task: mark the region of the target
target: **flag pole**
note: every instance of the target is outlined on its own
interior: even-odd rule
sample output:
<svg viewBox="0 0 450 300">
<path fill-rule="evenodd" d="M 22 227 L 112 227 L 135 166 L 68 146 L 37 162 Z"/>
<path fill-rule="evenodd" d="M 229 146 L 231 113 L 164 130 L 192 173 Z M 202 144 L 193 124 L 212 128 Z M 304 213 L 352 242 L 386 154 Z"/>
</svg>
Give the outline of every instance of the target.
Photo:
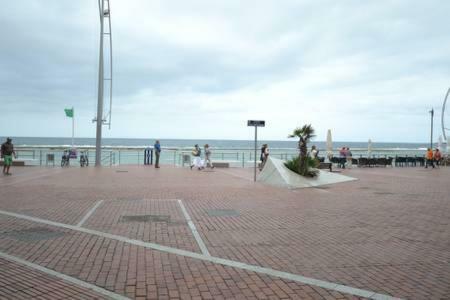
<svg viewBox="0 0 450 300">
<path fill-rule="evenodd" d="M 75 124 L 74 120 L 75 116 L 74 115 L 74 107 L 72 107 L 72 148 L 74 148 L 74 122 Z"/>
</svg>

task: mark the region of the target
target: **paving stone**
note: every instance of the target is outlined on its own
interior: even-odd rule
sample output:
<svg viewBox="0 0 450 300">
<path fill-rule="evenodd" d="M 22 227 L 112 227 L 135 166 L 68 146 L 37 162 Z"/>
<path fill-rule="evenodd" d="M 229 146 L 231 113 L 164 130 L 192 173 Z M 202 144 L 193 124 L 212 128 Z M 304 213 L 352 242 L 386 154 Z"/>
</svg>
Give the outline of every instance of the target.
<svg viewBox="0 0 450 300">
<path fill-rule="evenodd" d="M 0 178 L 0 209 L 76 226 L 98 201 L 104 201 L 82 225 L 86 228 L 199 253 L 200 249 L 176 199 L 181 199 L 211 255 L 408 299 L 447 299 L 450 293 L 450 229 L 449 168 L 422 170 L 418 168 L 371 168 L 344 170 L 343 175 L 358 177 L 358 181 L 328 186 L 318 189 L 284 190 L 252 182 L 252 169 L 234 169 L 212 172 L 198 172 L 166 166 L 160 169 L 132 166 L 119 168 L 73 168 L 63 169 L 17 168 L 17 178 Z M 204 297 L 241 299 L 264 298 L 358 299 L 358 297 L 305 284 L 148 249 L 105 238 L 17 219 L 0 214 L 0 251 L 95 284 L 123 295 L 158 299 L 176 297 L 191 299 Z M 20 296 L 40 298 L 54 291 L 53 297 L 75 298 L 84 293 L 73 288 L 67 294 L 58 281 L 50 276 L 41 284 L 42 277 L 33 272 L 3 272 L 8 262 L 0 260 L 0 284 L 0 296 L 7 298 L 20 291 Z M 167 221 L 122 222 L 124 216 L 167 216 Z M 209 211 L 223 210 L 215 215 Z M 40 232 L 29 233 L 38 228 Z"/>
</svg>

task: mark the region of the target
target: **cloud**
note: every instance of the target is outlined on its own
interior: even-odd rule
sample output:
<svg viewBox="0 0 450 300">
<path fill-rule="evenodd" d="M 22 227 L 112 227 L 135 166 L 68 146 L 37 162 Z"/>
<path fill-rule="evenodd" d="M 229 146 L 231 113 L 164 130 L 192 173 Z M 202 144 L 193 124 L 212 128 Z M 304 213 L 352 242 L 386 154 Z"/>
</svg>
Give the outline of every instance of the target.
<svg viewBox="0 0 450 300">
<path fill-rule="evenodd" d="M 380 141 L 422 141 L 427 139 L 429 122 L 428 109 L 440 107 L 448 87 L 450 42 L 447 37 L 446 11 L 450 8 L 450 3 L 436 0 L 427 2 L 393 1 L 362 2 L 308 1 L 215 1 L 111 1 L 111 8 L 113 32 L 114 80 L 113 129 L 105 135 L 117 137 L 138 137 L 151 136 L 181 138 L 252 138 L 244 122 L 249 118 L 264 118 L 268 125 L 261 133 L 265 139 L 283 139 L 296 126 L 310 122 L 316 127 L 319 139 L 325 139 L 327 128 L 332 128 L 338 140 L 365 140 L 370 137 Z M 55 121 L 64 122 L 64 116 L 58 117 L 64 107 L 75 106 L 79 118 L 77 131 L 80 136 L 93 136 L 96 130 L 90 121 L 95 114 L 97 97 L 98 32 L 99 28 L 97 5 L 95 1 L 18 1 L 5 3 L 0 14 L 0 34 L 5 38 L 0 47 L 0 101 L 6 113 L 0 122 L 2 128 L 13 121 L 17 123 L 6 135 L 33 135 L 56 136 L 66 135 L 66 128 L 54 128 Z M 39 122 L 39 131 L 33 125 Z"/>
</svg>

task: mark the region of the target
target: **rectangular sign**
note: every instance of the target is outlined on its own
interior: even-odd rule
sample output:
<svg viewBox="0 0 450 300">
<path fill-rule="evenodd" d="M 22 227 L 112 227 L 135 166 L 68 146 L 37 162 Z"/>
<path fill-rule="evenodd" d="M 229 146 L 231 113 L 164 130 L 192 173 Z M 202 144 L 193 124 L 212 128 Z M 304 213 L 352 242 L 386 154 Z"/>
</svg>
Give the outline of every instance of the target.
<svg viewBox="0 0 450 300">
<path fill-rule="evenodd" d="M 247 125 L 249 126 L 264 127 L 265 127 L 265 121 L 261 120 L 248 120 L 248 121 Z"/>
</svg>

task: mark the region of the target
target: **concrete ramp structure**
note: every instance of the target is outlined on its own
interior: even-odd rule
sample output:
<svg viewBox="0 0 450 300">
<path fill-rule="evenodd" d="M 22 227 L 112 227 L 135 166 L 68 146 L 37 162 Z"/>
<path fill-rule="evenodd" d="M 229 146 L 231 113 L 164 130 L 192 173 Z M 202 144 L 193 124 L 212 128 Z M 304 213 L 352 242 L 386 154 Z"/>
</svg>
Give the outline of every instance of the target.
<svg viewBox="0 0 450 300">
<path fill-rule="evenodd" d="M 281 187 L 285 187 L 294 189 L 297 188 L 301 188 L 314 187 L 356 180 L 358 179 L 326 171 L 319 170 L 319 176 L 312 178 L 302 176 L 288 169 L 284 164 L 284 160 L 277 159 L 269 156 L 269 157 L 263 169 L 257 177 L 257 181 L 271 185 Z"/>
</svg>

